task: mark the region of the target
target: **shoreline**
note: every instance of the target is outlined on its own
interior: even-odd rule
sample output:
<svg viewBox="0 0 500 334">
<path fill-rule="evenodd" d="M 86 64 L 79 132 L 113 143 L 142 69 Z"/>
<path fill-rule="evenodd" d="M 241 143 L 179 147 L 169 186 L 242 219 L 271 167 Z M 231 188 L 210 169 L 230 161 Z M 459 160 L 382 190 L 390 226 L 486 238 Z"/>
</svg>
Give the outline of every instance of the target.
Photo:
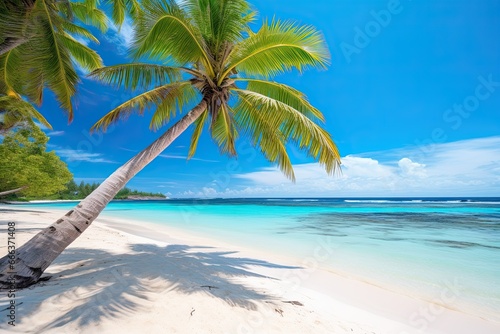
<svg viewBox="0 0 500 334">
<path fill-rule="evenodd" d="M 181 333 L 209 331 L 209 326 L 215 332 L 238 332 L 271 333 L 275 332 L 306 333 L 450 333 L 498 333 L 500 324 L 488 321 L 446 308 L 439 304 L 421 301 L 311 265 L 306 267 L 302 261 L 192 235 L 182 230 L 153 223 L 112 218 L 108 215 L 95 221 L 45 272 L 54 275 L 52 279 L 29 289 L 19 291 L 24 305 L 18 311 L 24 314 L 16 331 L 40 329 L 45 331 L 76 330 L 80 332 L 102 331 L 111 332 L 115 326 L 125 331 L 151 322 L 145 330 L 155 331 L 156 321 L 160 321 L 167 328 Z M 0 206 L 0 222 L 15 221 L 19 227 L 19 245 L 28 239 L 39 229 L 47 226 L 66 210 L 23 210 L 19 207 Z M 79 317 L 77 311 L 89 303 L 110 311 Z M 114 281 L 125 283 L 121 288 L 110 289 Z M 56 302 L 65 300 L 72 295 L 77 297 L 64 304 Z M 151 312 L 144 310 L 153 306 L 163 312 Z M 0 250 L 5 254 L 6 242 L 1 241 Z M 54 320 L 50 313 L 60 314 L 64 314 Z M 125 319 L 125 324 L 115 322 L 116 318 Z M 5 323 L 0 323 L 0 330 L 8 328 Z M 176 300 L 175 306 L 163 299 Z M 318 256 L 323 255 L 327 248 L 318 251 Z M 0 302 L 3 306 L 6 298 L 3 294 Z M 103 291 L 107 291 L 107 298 L 101 298 Z M 186 312 L 174 316 L 181 308 Z M 224 317 L 213 313 L 219 309 Z M 50 308 L 44 299 L 48 296 Z M 124 303 L 123 309 L 116 301 Z M 36 316 L 29 311 L 38 311 Z"/>
</svg>

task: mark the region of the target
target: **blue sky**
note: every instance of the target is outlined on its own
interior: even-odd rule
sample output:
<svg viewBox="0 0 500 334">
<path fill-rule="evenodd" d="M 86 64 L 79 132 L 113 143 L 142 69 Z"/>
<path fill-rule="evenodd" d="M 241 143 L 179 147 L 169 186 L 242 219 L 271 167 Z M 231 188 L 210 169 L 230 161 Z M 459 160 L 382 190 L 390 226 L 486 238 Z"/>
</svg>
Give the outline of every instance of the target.
<svg viewBox="0 0 500 334">
<path fill-rule="evenodd" d="M 310 70 L 302 74 L 291 73 L 276 78 L 305 92 L 310 101 L 326 115 L 326 128 L 332 135 L 343 157 L 342 175 L 328 176 L 310 159 L 293 147 L 289 150 L 297 177 L 295 185 L 286 179 L 241 137 L 237 145 L 240 152 L 238 160 L 220 156 L 217 148 L 208 136 L 202 137 L 196 156 L 188 162 L 185 158 L 191 133 L 190 129 L 129 183 L 130 187 L 146 191 L 162 192 L 172 197 L 302 197 L 325 196 L 331 197 L 404 196 L 500 196 L 500 62 L 500 2 L 495 0 L 471 1 L 431 1 L 319 0 L 307 2 L 292 0 L 250 1 L 259 12 L 260 19 L 276 17 L 313 25 L 323 32 L 332 56 L 332 65 L 325 71 Z M 111 128 L 107 133 L 90 135 L 88 130 L 100 117 L 133 95 L 103 86 L 85 78 L 78 89 L 75 119 L 70 125 L 49 93 L 40 109 L 54 127 L 49 144 L 68 164 L 77 181 L 102 181 L 123 163 L 158 137 L 162 131 L 149 132 L 149 113 L 143 117 L 133 116 Z M 126 24 L 119 32 L 112 29 L 104 36 L 100 36 L 101 44 L 96 46 L 106 65 L 127 62 L 126 49 L 134 31 Z"/>
</svg>

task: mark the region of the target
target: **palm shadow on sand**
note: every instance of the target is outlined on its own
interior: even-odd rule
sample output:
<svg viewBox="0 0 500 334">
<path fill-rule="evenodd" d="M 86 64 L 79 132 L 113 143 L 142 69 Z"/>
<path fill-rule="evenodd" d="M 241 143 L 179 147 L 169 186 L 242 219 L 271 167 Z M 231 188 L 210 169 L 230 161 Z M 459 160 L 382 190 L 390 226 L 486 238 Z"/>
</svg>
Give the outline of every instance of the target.
<svg viewBox="0 0 500 334">
<path fill-rule="evenodd" d="M 114 254 L 103 250 L 76 248 L 67 249 L 53 264 L 64 265 L 67 269 L 56 272 L 48 269 L 46 274 L 54 276 L 48 281 L 39 283 L 31 288 L 17 292 L 18 313 L 20 317 L 33 317 L 41 309 L 43 300 L 52 298 L 52 302 L 60 314 L 56 319 L 45 326 L 44 330 L 57 328 L 73 322 L 83 327 L 107 318 L 115 318 L 122 315 L 131 314 L 136 311 L 144 311 L 144 306 L 137 302 L 138 298 L 147 300 L 149 293 L 167 294 L 173 290 L 188 294 L 202 291 L 233 306 L 255 310 L 258 301 L 274 301 L 278 296 L 271 296 L 238 282 L 238 278 L 249 277 L 267 277 L 251 271 L 251 268 L 299 269 L 299 267 L 286 266 L 250 258 L 236 257 L 236 252 L 211 251 L 211 247 L 178 245 L 169 245 L 162 247 L 152 244 L 133 244 L 127 254 Z M 63 305 L 73 304 L 76 299 L 81 303 L 74 307 L 68 307 Z M 2 310 L 0 316 L 6 313 Z"/>
</svg>

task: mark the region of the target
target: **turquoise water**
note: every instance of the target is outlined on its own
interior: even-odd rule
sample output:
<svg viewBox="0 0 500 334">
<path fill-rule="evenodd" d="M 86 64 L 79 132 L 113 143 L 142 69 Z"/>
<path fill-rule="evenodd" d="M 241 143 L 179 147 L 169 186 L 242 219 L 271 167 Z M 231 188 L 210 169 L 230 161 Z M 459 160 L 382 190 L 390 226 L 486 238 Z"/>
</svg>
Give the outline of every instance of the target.
<svg viewBox="0 0 500 334">
<path fill-rule="evenodd" d="M 247 247 L 257 248 L 294 257 L 308 266 L 319 267 L 361 279 L 386 288 L 442 304 L 500 322 L 500 198 L 467 199 L 250 199 L 139 201 L 122 201 L 110 203 L 102 215 L 153 222 L 184 229 L 192 233 Z M 75 203 L 54 203 L 50 204 L 26 204 L 31 207 L 72 208 Z"/>
</svg>

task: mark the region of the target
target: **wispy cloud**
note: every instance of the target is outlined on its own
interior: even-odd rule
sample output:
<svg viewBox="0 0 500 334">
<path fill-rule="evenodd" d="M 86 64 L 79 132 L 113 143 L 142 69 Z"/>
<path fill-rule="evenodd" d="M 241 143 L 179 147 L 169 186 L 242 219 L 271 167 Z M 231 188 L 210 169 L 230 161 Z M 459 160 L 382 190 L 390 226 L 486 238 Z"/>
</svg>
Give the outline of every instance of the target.
<svg viewBox="0 0 500 334">
<path fill-rule="evenodd" d="M 419 147 L 379 152 L 372 157 L 367 154 L 360 156 L 347 156 L 342 159 L 342 173 L 334 177 L 326 175 L 324 169 L 316 163 L 294 165 L 295 174 L 297 180 L 295 184 L 286 179 L 276 168 L 263 168 L 254 172 L 232 175 L 230 182 L 226 182 L 224 188 L 211 184 L 198 190 L 188 190 L 178 195 L 190 197 L 263 197 L 277 196 L 300 197 L 326 196 L 331 197 L 364 196 L 496 196 L 500 193 L 500 136 L 434 145 L 432 151 L 428 150 L 422 155 Z"/>
<path fill-rule="evenodd" d="M 119 149 L 130 152 L 140 152 L 137 150 L 135 150 L 122 147 L 119 147 Z"/>
<path fill-rule="evenodd" d="M 117 163 L 117 162 L 104 158 L 101 153 L 91 153 L 80 150 L 68 149 L 59 148 L 55 148 L 56 153 L 61 157 L 69 162 L 82 161 L 96 163 Z"/>
<path fill-rule="evenodd" d="M 51 137 L 52 136 L 61 136 L 65 134 L 65 132 L 63 131 L 51 131 L 47 133 L 47 136 Z"/>
<path fill-rule="evenodd" d="M 188 159 L 187 156 L 175 155 L 161 154 L 158 156 L 162 158 L 173 159 L 181 159 L 185 160 Z M 198 161 L 215 163 L 220 161 L 215 160 L 211 160 L 198 158 L 190 158 L 190 160 Z"/>
<path fill-rule="evenodd" d="M 116 45 L 117 49 L 120 54 L 126 54 L 129 47 L 131 46 L 134 34 L 133 26 L 131 21 L 127 18 L 124 22 L 120 28 L 111 22 L 109 22 L 109 26 L 110 30 L 104 37 L 111 43 Z"/>
<path fill-rule="evenodd" d="M 43 124 L 38 122 L 39 121 L 34 121 L 35 125 L 39 127 L 40 129 L 45 130 L 51 130 L 48 127 Z"/>
</svg>

